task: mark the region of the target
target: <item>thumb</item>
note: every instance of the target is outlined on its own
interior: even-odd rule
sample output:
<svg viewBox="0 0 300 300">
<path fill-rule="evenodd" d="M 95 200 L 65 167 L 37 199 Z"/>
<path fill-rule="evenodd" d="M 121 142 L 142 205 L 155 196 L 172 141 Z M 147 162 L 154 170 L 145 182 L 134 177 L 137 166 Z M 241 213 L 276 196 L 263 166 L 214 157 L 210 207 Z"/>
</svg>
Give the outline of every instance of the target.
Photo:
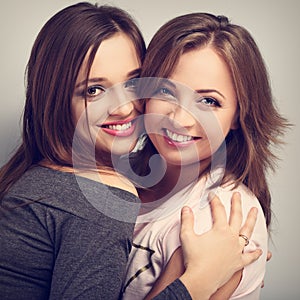
<svg viewBox="0 0 300 300">
<path fill-rule="evenodd" d="M 194 216 L 193 212 L 191 208 L 187 206 L 184 206 L 181 211 L 181 229 L 180 233 L 181 239 L 185 237 L 187 235 L 191 233 L 194 233 Z"/>
<path fill-rule="evenodd" d="M 255 251 L 247 253 L 243 253 L 242 256 L 243 254 L 243 261 L 244 265 L 243 267 L 248 265 L 257 260 L 262 254 L 263 253 L 261 249 L 256 249 Z"/>
</svg>

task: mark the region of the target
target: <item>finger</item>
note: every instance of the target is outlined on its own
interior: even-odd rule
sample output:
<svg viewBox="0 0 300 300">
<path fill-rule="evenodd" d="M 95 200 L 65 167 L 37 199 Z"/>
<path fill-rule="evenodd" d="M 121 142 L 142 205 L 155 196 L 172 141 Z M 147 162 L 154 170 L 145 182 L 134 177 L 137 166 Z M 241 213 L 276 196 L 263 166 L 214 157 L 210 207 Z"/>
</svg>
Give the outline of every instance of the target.
<svg viewBox="0 0 300 300">
<path fill-rule="evenodd" d="M 187 206 L 184 206 L 181 211 L 181 224 L 180 235 L 181 239 L 187 235 L 191 233 L 194 233 L 194 216 L 193 212 L 191 208 Z"/>
<path fill-rule="evenodd" d="M 240 241 L 240 245 L 244 248 L 245 247 L 249 244 L 249 238 L 246 236 L 242 234 L 239 234 Z"/>
<path fill-rule="evenodd" d="M 256 249 L 255 251 L 251 252 L 244 253 L 242 254 L 243 256 L 243 265 L 240 267 L 242 268 L 252 263 L 258 259 L 262 254 L 263 253 L 261 249 Z"/>
<path fill-rule="evenodd" d="M 234 193 L 233 194 L 231 200 L 231 208 L 230 213 L 229 224 L 233 232 L 234 233 L 238 234 L 240 231 L 240 230 L 242 223 L 242 212 L 241 201 L 241 197 L 240 193 L 236 192 Z"/>
<path fill-rule="evenodd" d="M 213 227 L 224 226 L 222 225 L 227 224 L 227 220 L 225 208 L 221 201 L 220 201 L 219 197 L 211 193 L 210 194 L 209 196 L 210 200 L 210 205 L 213 222 Z"/>
<path fill-rule="evenodd" d="M 240 230 L 240 234 L 246 236 L 250 241 L 251 236 L 253 232 L 257 217 L 257 208 L 253 207 L 252 207 L 249 212 L 247 216 L 247 218 L 244 224 Z M 241 237 L 241 245 L 245 246 L 245 239 L 244 241 Z"/>
<path fill-rule="evenodd" d="M 269 261 L 272 257 L 272 252 L 270 251 L 268 251 L 267 256 L 267 261 Z"/>
</svg>

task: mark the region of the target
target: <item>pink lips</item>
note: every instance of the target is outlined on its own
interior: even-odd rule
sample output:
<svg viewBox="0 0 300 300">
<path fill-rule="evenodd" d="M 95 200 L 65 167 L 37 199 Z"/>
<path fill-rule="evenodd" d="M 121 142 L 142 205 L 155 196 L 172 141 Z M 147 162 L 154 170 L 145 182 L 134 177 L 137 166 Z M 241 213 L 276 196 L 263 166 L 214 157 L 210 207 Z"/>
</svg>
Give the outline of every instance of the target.
<svg viewBox="0 0 300 300">
<path fill-rule="evenodd" d="M 187 147 L 196 142 L 199 138 L 194 138 L 188 141 L 175 141 L 168 136 L 165 131 L 164 132 L 163 136 L 165 141 L 169 146 L 177 148 L 182 148 Z"/>
<path fill-rule="evenodd" d="M 195 140 L 188 141 L 184 142 L 176 142 L 170 139 L 169 137 L 165 136 L 164 137 L 164 138 L 167 144 L 173 147 L 179 148 L 182 147 L 182 148 L 184 147 L 188 147 L 190 144 L 195 143 Z"/>
<path fill-rule="evenodd" d="M 125 137 L 132 135 L 135 130 L 136 126 L 136 124 L 135 120 L 131 119 L 132 120 L 128 120 L 113 122 L 103 124 L 100 126 L 103 131 L 109 134 L 114 136 Z M 125 126 L 127 126 L 125 125 L 129 123 L 131 123 L 131 127 L 130 125 L 127 129 L 121 128 Z M 107 126 L 114 127 L 116 128 L 110 128 Z"/>
</svg>

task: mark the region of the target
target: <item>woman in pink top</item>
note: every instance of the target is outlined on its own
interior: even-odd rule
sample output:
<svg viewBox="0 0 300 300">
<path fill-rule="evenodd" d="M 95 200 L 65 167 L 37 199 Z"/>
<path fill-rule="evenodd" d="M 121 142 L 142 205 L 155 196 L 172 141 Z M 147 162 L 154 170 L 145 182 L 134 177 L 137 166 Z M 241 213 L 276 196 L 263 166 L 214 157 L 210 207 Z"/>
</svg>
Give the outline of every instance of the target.
<svg viewBox="0 0 300 300">
<path fill-rule="evenodd" d="M 177 17 L 161 27 L 150 42 L 143 66 L 139 89 L 139 96 L 146 99 L 145 106 L 145 128 L 150 139 L 139 154 L 151 156 L 159 153 L 148 169 L 140 170 L 143 175 L 155 174 L 160 177 L 153 185 L 139 191 L 143 206 L 135 228 L 134 241 L 134 249 L 131 253 L 124 291 L 124 299 L 136 299 L 151 298 L 185 270 L 178 235 L 180 220 L 180 207 L 186 203 L 193 208 L 200 233 L 208 231 L 212 227 L 211 213 L 208 205 L 208 192 L 213 191 L 218 194 L 228 211 L 231 197 L 236 190 L 241 196 L 244 216 L 253 205 L 258 208 L 258 219 L 251 239 L 245 250 L 249 251 L 261 247 L 264 254 L 253 264 L 233 276 L 230 281 L 215 293 L 211 299 L 258 299 L 261 283 L 264 277 L 268 238 L 268 227 L 270 223 L 271 215 L 270 203 L 271 199 L 266 177 L 267 170 L 274 167 L 274 156 L 270 146 L 280 143 L 280 136 L 288 125 L 286 120 L 279 114 L 274 105 L 267 73 L 263 59 L 255 42 L 247 30 L 240 26 L 231 24 L 226 17 L 203 13 L 194 13 Z"/>
</svg>

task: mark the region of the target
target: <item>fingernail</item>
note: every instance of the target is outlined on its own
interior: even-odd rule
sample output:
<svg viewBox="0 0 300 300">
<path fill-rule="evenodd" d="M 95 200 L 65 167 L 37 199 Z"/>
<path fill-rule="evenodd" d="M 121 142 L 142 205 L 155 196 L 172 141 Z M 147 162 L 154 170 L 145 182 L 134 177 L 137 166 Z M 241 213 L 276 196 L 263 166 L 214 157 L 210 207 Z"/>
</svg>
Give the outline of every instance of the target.
<svg viewBox="0 0 300 300">
<path fill-rule="evenodd" d="M 182 209 L 182 213 L 185 214 L 191 213 L 191 208 L 187 206 L 184 206 Z"/>
</svg>

